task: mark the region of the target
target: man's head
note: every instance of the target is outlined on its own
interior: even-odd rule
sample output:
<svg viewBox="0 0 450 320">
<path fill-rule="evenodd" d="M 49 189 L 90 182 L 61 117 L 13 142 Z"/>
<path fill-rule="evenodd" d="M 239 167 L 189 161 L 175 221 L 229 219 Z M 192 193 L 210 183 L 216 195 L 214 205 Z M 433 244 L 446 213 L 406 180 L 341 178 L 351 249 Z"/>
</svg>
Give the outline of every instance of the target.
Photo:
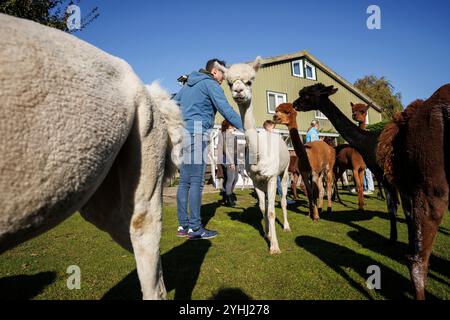
<svg viewBox="0 0 450 320">
<path fill-rule="evenodd" d="M 264 129 L 269 132 L 273 132 L 273 131 L 275 127 L 275 122 L 271 120 L 266 120 L 263 124 Z"/>
<path fill-rule="evenodd" d="M 225 78 L 223 70 L 226 66 L 226 62 L 218 59 L 212 59 L 207 62 L 206 66 L 206 70 L 212 74 L 215 80 L 216 80 L 221 84 Z"/>
</svg>

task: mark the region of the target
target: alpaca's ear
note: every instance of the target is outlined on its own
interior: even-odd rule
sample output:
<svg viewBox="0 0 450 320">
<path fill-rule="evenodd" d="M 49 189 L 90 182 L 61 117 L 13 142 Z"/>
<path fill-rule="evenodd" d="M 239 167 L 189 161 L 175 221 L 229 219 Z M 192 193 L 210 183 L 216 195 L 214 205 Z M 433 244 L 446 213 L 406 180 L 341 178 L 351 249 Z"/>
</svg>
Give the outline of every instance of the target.
<svg viewBox="0 0 450 320">
<path fill-rule="evenodd" d="M 256 73 L 257 72 L 258 72 L 261 66 L 262 62 L 262 58 L 259 56 L 258 56 L 253 63 L 253 67 Z"/>
<path fill-rule="evenodd" d="M 354 106 L 353 102 L 350 102 L 351 107 L 355 107 Z"/>
<path fill-rule="evenodd" d="M 216 61 L 214 63 L 214 68 L 218 69 L 219 70 L 225 74 L 226 72 L 227 74 L 228 69 L 224 66 L 220 64 Z"/>
<path fill-rule="evenodd" d="M 335 94 L 338 90 L 338 88 L 333 88 L 335 87 L 331 85 L 331 86 L 326 87 L 326 89 L 328 96 Z"/>
</svg>

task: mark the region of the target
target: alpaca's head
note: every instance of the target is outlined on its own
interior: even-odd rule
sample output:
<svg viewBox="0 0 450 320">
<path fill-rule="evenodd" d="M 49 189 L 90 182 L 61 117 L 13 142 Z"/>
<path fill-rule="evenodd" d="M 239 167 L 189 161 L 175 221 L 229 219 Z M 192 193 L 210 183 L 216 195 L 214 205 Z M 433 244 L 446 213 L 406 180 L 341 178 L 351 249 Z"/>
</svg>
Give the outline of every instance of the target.
<svg viewBox="0 0 450 320">
<path fill-rule="evenodd" d="M 331 86 L 325 86 L 322 82 L 314 85 L 305 87 L 299 91 L 299 99 L 295 100 L 293 104 L 294 108 L 298 111 L 303 111 L 318 110 L 322 104 L 324 99 L 328 99 L 329 96 L 337 92 L 338 89 Z"/>
<path fill-rule="evenodd" d="M 236 64 L 232 66 L 225 70 L 225 76 L 231 91 L 233 98 L 238 105 L 243 103 L 250 102 L 252 98 L 252 85 L 255 79 L 256 73 L 259 69 L 261 65 L 261 58 L 257 57 L 255 61 L 251 64 Z"/>
<path fill-rule="evenodd" d="M 290 103 L 285 103 L 281 104 L 276 108 L 274 118 L 273 116 L 273 121 L 278 124 L 282 124 L 287 125 L 294 124 L 296 123 L 296 119 L 297 113 L 293 107 L 294 106 Z"/>
<path fill-rule="evenodd" d="M 356 121 L 360 123 L 365 123 L 368 109 L 369 109 L 369 105 L 361 104 L 354 104 L 351 102 L 352 113 L 352 117 L 354 121 Z"/>
</svg>

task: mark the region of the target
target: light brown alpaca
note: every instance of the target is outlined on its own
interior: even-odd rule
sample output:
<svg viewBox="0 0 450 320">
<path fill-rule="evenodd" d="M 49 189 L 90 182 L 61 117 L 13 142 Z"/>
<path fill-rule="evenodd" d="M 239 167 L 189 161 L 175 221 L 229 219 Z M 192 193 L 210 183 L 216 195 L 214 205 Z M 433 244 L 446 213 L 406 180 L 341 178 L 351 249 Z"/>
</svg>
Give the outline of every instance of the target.
<svg viewBox="0 0 450 320">
<path fill-rule="evenodd" d="M 413 282 L 417 299 L 425 299 L 425 288 L 427 277 L 429 259 L 436 236 L 437 230 L 445 212 L 449 209 L 450 151 L 450 83 L 437 90 L 427 101 L 418 100 L 409 105 L 404 111 L 394 116 L 393 122 L 386 126 L 380 137 L 377 154 L 377 160 L 383 168 L 386 179 L 397 187 L 401 194 L 403 207 L 408 225 L 409 243 L 410 274 Z"/>
<path fill-rule="evenodd" d="M 326 175 L 327 185 L 328 213 L 332 211 L 331 195 L 333 180 L 333 169 L 335 161 L 335 150 L 325 142 L 321 141 L 310 142 L 303 145 L 299 139 L 296 120 L 297 113 L 294 109 L 292 104 L 288 103 L 284 103 L 277 106 L 274 118 L 275 122 L 281 124 L 285 124 L 288 128 L 296 151 L 302 148 L 306 151 L 309 165 L 311 169 L 306 169 L 311 171 L 312 183 L 310 188 L 306 187 L 310 202 L 312 202 L 313 210 L 313 218 L 316 222 L 319 218 L 319 213 L 322 212 L 324 192 L 323 180 Z M 306 161 L 299 161 L 299 171 L 303 171 L 302 164 L 305 163 L 303 167 L 307 167 Z M 299 160 L 304 159 L 304 154 L 298 154 Z"/>
</svg>

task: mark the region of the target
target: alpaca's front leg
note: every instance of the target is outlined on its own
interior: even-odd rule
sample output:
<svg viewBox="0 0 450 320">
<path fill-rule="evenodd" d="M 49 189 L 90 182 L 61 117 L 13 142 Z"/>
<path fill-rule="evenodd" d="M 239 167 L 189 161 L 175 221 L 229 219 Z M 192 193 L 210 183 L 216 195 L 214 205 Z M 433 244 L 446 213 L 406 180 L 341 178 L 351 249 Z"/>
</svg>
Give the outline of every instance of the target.
<svg viewBox="0 0 450 320">
<path fill-rule="evenodd" d="M 160 245 L 162 218 L 162 187 L 158 186 L 154 192 L 150 201 L 140 201 L 136 203 L 130 227 L 130 234 L 137 266 L 137 270 L 143 294 L 143 299 L 149 300 L 166 299 L 166 291 L 163 279 L 162 269 L 160 257 Z"/>
<path fill-rule="evenodd" d="M 267 210 L 269 223 L 270 247 L 270 254 L 274 254 L 281 253 L 278 242 L 276 234 L 275 225 L 276 214 L 275 209 L 275 202 L 277 182 L 277 176 L 274 176 L 269 179 L 267 187 L 268 199 L 268 206 Z"/>
<path fill-rule="evenodd" d="M 287 197 L 288 183 L 288 179 L 289 175 L 288 174 L 288 170 L 286 169 L 281 180 L 281 188 L 282 192 L 281 199 L 281 204 L 283 215 L 283 221 L 284 219 L 283 225 L 283 229 L 286 233 L 291 231 L 289 223 L 287 217 Z"/>
<path fill-rule="evenodd" d="M 267 215 L 266 206 L 266 202 L 265 197 L 266 199 L 266 193 L 262 190 L 259 188 L 255 186 L 255 190 L 257 194 L 259 202 L 259 207 L 262 213 L 264 219 L 265 237 L 270 240 L 269 229 L 269 225 Z"/>
</svg>

